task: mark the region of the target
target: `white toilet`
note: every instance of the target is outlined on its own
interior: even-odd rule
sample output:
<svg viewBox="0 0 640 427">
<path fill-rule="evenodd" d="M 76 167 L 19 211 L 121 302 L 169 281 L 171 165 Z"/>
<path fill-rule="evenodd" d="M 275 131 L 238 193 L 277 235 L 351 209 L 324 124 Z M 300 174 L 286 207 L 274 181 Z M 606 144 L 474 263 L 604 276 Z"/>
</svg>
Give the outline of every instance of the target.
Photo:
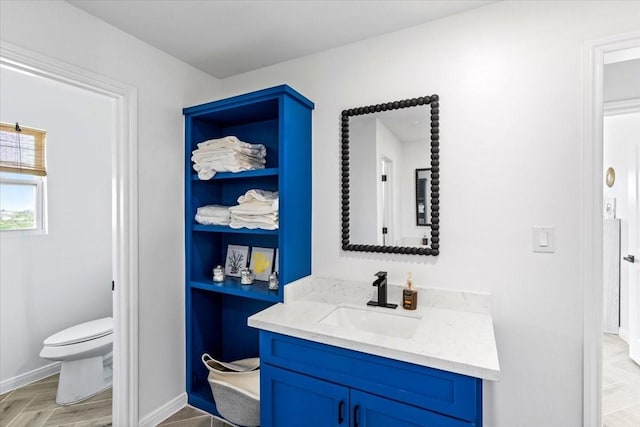
<svg viewBox="0 0 640 427">
<path fill-rule="evenodd" d="M 50 360 L 62 362 L 56 398 L 56 403 L 63 405 L 73 404 L 86 399 L 110 387 L 112 382 L 113 317 L 104 318 L 84 323 L 65 329 L 45 339 L 43 343 L 44 346 L 40 353 L 40 357 Z"/>
</svg>

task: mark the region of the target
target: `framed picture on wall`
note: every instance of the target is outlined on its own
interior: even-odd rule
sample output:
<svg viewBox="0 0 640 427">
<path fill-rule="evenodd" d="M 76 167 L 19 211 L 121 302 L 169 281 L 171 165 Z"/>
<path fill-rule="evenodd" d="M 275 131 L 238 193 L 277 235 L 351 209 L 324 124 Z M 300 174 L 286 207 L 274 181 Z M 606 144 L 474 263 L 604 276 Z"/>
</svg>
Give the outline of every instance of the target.
<svg viewBox="0 0 640 427">
<path fill-rule="evenodd" d="M 251 253 L 250 269 L 254 272 L 256 280 L 267 281 L 268 277 L 271 273 L 273 268 L 274 250 L 273 248 L 253 247 Z"/>
<path fill-rule="evenodd" d="M 249 249 L 249 246 L 232 245 L 228 245 L 225 266 L 225 273 L 227 276 L 240 277 L 242 268 L 243 270 L 247 265 Z"/>
</svg>

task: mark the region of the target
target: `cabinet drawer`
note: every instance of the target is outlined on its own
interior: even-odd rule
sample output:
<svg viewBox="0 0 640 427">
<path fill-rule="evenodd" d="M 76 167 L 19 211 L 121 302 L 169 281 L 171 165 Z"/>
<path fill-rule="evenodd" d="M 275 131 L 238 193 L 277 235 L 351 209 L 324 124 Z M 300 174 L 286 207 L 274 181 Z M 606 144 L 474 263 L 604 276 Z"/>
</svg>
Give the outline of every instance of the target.
<svg viewBox="0 0 640 427">
<path fill-rule="evenodd" d="M 481 426 L 482 414 L 482 380 L 475 378 L 359 352 L 269 332 L 260 331 L 260 346 L 261 362 L 270 364 L 371 393 L 476 423 Z"/>
<path fill-rule="evenodd" d="M 350 396 L 350 403 L 351 415 L 354 421 L 352 425 L 367 427 L 476 427 L 475 423 L 452 418 L 426 410 L 355 390 L 352 390 Z"/>
</svg>

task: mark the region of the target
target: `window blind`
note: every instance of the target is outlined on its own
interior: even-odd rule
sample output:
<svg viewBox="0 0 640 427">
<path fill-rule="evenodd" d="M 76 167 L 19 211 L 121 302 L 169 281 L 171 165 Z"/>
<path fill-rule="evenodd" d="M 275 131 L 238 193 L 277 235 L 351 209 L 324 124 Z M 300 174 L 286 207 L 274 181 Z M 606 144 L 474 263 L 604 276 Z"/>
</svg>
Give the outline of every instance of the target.
<svg viewBox="0 0 640 427">
<path fill-rule="evenodd" d="M 27 174 L 41 176 L 46 176 L 45 159 L 45 140 L 46 132 L 40 130 L 23 127 L 14 124 L 0 123 L 0 171 L 6 172 Z"/>
</svg>

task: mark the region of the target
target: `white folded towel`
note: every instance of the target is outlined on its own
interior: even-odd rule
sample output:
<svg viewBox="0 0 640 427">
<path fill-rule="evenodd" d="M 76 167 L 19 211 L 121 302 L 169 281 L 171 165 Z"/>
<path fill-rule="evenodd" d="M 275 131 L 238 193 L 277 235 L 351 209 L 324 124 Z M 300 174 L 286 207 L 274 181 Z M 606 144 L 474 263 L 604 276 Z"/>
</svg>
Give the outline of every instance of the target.
<svg viewBox="0 0 640 427">
<path fill-rule="evenodd" d="M 261 144 L 252 144 L 241 141 L 236 136 L 226 136 L 226 137 L 205 141 L 197 144 L 197 149 L 193 150 L 191 160 L 194 162 L 193 167 L 198 174 L 199 179 L 204 180 L 212 179 L 216 172 L 239 172 L 248 170 L 261 169 L 265 167 L 266 147 Z"/>
<path fill-rule="evenodd" d="M 245 142 L 240 140 L 234 136 L 227 136 L 222 138 L 208 140 L 197 144 L 198 148 L 203 149 L 219 147 L 241 148 L 254 149 L 265 149 L 265 146 L 261 144 L 253 144 Z"/>
<path fill-rule="evenodd" d="M 234 221 L 233 218 L 229 226 L 231 228 L 237 229 L 241 228 L 256 229 L 275 230 L 278 229 L 278 224 L 268 223 L 261 223 L 241 221 Z"/>
<path fill-rule="evenodd" d="M 250 202 L 252 201 L 269 202 L 277 201 L 279 197 L 278 192 L 273 192 L 265 190 L 257 189 L 252 189 L 247 191 L 244 195 L 240 196 L 237 200 L 239 204 Z"/>
<path fill-rule="evenodd" d="M 196 214 L 195 219 L 197 223 L 204 225 L 229 225 L 232 220 L 229 218 L 225 218 L 217 216 L 209 216 Z"/>
<path fill-rule="evenodd" d="M 233 172 L 235 173 L 243 171 L 260 169 L 264 169 L 264 164 L 250 163 L 243 163 L 232 165 L 233 164 L 215 163 L 208 163 L 203 165 L 196 163 L 192 166 L 198 174 L 199 180 L 208 180 L 214 177 L 216 172 Z"/>
<path fill-rule="evenodd" d="M 277 213 L 279 210 L 278 202 L 277 200 L 273 202 L 255 202 L 244 203 L 234 206 L 229 209 L 232 214 L 239 215 L 243 214 L 248 215 L 260 215 L 273 213 Z"/>
<path fill-rule="evenodd" d="M 207 225 L 229 225 L 231 218 L 229 208 L 229 206 L 217 205 L 209 205 L 198 207 L 195 217 L 196 222 L 200 224 Z"/>
<path fill-rule="evenodd" d="M 242 161 L 253 162 L 266 163 L 265 156 L 259 155 L 247 154 L 233 151 L 217 152 L 198 152 L 194 151 L 192 154 L 191 160 L 195 162 L 200 163 L 211 161 L 227 161 L 231 162 L 236 161 Z"/>
<path fill-rule="evenodd" d="M 237 199 L 239 205 L 228 208 L 232 219 L 228 227 L 235 228 L 245 228 L 254 229 L 258 228 L 262 229 L 273 230 L 278 229 L 279 221 L 279 193 L 260 189 L 250 189 Z"/>
<path fill-rule="evenodd" d="M 226 218 L 230 217 L 230 211 L 229 213 L 230 206 L 217 205 L 208 205 L 197 208 L 197 214 L 204 216 L 217 216 Z"/>
<path fill-rule="evenodd" d="M 239 215 L 233 214 L 230 219 L 233 221 L 239 220 L 237 221 L 250 222 L 270 224 L 277 224 L 280 216 L 276 213 L 270 213 L 272 214 L 258 215 Z"/>
<path fill-rule="evenodd" d="M 208 180 L 212 179 L 215 175 L 216 171 L 213 170 L 208 168 L 204 168 L 200 169 L 201 170 L 196 169 L 196 165 L 194 165 L 194 169 L 196 170 L 199 180 Z"/>
<path fill-rule="evenodd" d="M 266 147 L 261 144 L 250 144 L 249 146 L 229 145 L 225 144 L 207 145 L 202 145 L 201 142 L 196 150 L 192 151 L 192 155 L 215 154 L 220 154 L 235 153 L 247 155 L 264 157 L 266 154 Z"/>
</svg>

